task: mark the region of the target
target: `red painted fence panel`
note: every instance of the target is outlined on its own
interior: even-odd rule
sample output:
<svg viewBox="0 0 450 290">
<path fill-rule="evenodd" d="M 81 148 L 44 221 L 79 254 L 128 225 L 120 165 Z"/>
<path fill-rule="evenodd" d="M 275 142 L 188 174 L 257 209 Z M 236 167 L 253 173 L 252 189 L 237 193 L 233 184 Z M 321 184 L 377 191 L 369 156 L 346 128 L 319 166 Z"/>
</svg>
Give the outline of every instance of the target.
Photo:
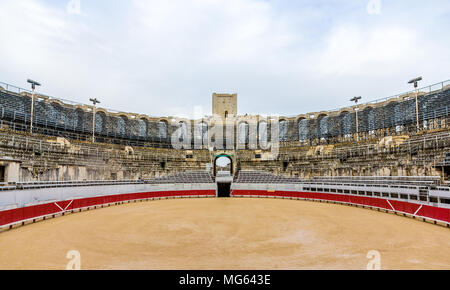
<svg viewBox="0 0 450 290">
<path fill-rule="evenodd" d="M 450 223 L 450 209 L 437 207 L 426 205 L 421 205 L 419 204 L 395 200 L 389 200 L 384 198 L 339 194 L 318 193 L 306 192 L 273 191 L 251 190 L 232 190 L 232 196 L 260 196 L 283 197 L 290 197 L 307 199 L 311 199 L 331 201 L 355 204 L 356 205 L 363 205 L 406 213 L 417 216 Z M 420 211 L 416 212 L 420 207 Z"/>
<path fill-rule="evenodd" d="M 205 196 L 215 196 L 216 194 L 215 190 L 192 190 L 188 191 L 176 191 L 154 192 L 135 193 L 111 195 L 77 199 L 73 200 L 59 201 L 55 203 L 49 203 L 2 211 L 0 211 L 0 226 L 11 224 L 47 215 L 55 214 L 71 210 L 111 203 L 141 199 L 160 197 L 187 196 L 196 196 L 200 195 Z"/>
</svg>

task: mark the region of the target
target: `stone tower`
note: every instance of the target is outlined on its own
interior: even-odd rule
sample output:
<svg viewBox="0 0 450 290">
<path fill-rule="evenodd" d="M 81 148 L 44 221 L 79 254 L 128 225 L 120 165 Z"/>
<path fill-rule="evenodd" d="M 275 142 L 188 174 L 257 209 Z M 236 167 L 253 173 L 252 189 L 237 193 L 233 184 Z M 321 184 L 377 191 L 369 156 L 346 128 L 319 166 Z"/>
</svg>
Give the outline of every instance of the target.
<svg viewBox="0 0 450 290">
<path fill-rule="evenodd" d="M 219 94 L 213 93 L 212 98 L 212 110 L 213 115 L 219 116 L 222 118 L 237 116 L 237 94 Z"/>
</svg>

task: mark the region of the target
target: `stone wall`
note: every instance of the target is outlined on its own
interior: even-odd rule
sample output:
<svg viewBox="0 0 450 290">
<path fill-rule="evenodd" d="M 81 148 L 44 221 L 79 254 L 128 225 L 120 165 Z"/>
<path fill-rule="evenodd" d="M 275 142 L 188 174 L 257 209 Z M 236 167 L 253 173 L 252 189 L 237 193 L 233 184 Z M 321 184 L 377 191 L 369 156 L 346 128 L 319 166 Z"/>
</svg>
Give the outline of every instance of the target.
<svg viewBox="0 0 450 290">
<path fill-rule="evenodd" d="M 279 140 L 285 142 L 295 142 L 301 145 L 333 144 L 350 140 L 365 140 L 393 135 L 412 134 L 416 131 L 415 95 L 410 94 L 378 102 L 343 108 L 333 111 L 327 111 L 302 114 L 292 117 L 279 116 L 280 135 Z M 185 128 L 186 135 L 195 136 L 195 132 L 202 123 L 207 125 L 207 130 L 213 126 L 214 119 L 210 117 L 198 120 L 190 120 L 173 117 L 152 117 L 145 115 L 121 112 L 111 112 L 101 108 L 96 108 L 95 126 L 96 138 L 100 142 L 134 146 L 147 146 L 167 148 L 171 146 L 170 137 L 181 128 Z M 90 140 L 92 133 L 93 106 L 83 105 L 73 105 L 65 103 L 59 100 L 37 95 L 36 99 L 34 124 L 35 132 L 46 135 L 61 136 L 68 139 L 83 140 Z M 432 129 L 449 128 L 450 104 L 450 89 L 448 86 L 429 93 L 420 93 L 418 99 L 420 129 Z M 0 121 L 2 125 L 17 130 L 28 131 L 31 102 L 30 94 L 25 93 L 19 94 L 0 89 Z M 234 132 L 238 132 L 239 124 L 246 123 L 259 122 L 265 119 L 261 116 L 250 116 L 246 115 L 236 117 L 231 120 L 235 127 Z M 356 127 L 356 109 L 358 113 L 358 131 Z M 237 95 L 228 95 L 235 101 Z M 218 110 L 223 113 L 224 108 L 219 106 Z M 258 130 L 257 135 L 264 134 Z M 266 129 L 270 133 L 270 126 Z"/>
<path fill-rule="evenodd" d="M 145 147 L 135 147 L 107 144 L 92 144 L 80 142 L 70 142 L 61 138 L 28 136 L 9 131 L 0 133 L 0 166 L 5 166 L 6 182 L 24 181 L 87 180 L 117 180 L 146 178 L 190 170 L 213 170 L 213 166 L 209 166 L 217 155 L 224 154 L 231 156 L 233 163 L 233 173 L 237 170 L 261 170 L 295 177 L 308 178 L 315 176 L 358 176 L 362 175 L 395 176 L 421 176 L 438 175 L 448 180 L 448 168 L 438 165 L 450 151 L 450 130 L 424 132 L 420 135 L 389 136 L 365 142 L 351 142 L 332 145 L 282 147 L 276 156 L 269 151 L 259 150 L 216 150 L 212 152 L 205 150 L 181 150 Z"/>
<path fill-rule="evenodd" d="M 308 178 L 313 176 L 392 175 L 438 175 L 448 179 L 449 168 L 438 165 L 450 151 L 450 88 L 446 88 L 418 96 L 420 128 L 416 129 L 415 108 L 415 99 L 411 94 L 381 102 L 344 108 L 331 112 L 319 112 L 279 118 L 280 146 L 278 155 L 274 156 L 270 151 L 257 148 L 231 146 L 228 150 L 208 150 L 209 141 L 203 142 L 200 148 L 173 149 L 170 139 L 173 134 L 183 128 L 191 132 L 191 136 L 198 136 L 196 129 L 199 124 L 206 125 L 206 131 L 201 130 L 200 136 L 214 126 L 216 121 L 213 117 L 197 120 L 178 119 L 173 117 L 151 117 L 143 115 L 107 111 L 100 108 L 96 108 L 96 143 L 91 143 L 93 107 L 68 104 L 39 95 L 36 104 L 34 135 L 29 135 L 27 125 L 29 121 L 30 95 L 26 93 L 18 94 L 0 89 L 0 164 L 6 182 L 42 180 L 114 180 L 148 178 L 181 171 L 213 169 L 212 160 L 218 155 L 223 153 L 232 156 L 234 170 L 244 169 L 269 171 L 279 174 Z M 227 120 L 235 140 L 239 140 L 239 132 L 248 132 L 242 140 L 254 140 L 265 134 L 271 139 L 271 123 L 261 126 L 265 119 L 261 116 L 240 116 Z M 359 131 L 356 131 L 356 109 L 358 109 Z"/>
</svg>

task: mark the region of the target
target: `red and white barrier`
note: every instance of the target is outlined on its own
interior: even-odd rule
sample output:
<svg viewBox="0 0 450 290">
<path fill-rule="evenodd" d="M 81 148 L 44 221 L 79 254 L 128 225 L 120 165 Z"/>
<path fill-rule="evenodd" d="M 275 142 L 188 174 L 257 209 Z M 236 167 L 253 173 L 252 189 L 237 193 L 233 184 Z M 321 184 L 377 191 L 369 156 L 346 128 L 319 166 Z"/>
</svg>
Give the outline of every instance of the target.
<svg viewBox="0 0 450 290">
<path fill-rule="evenodd" d="M 357 205 L 365 206 L 408 215 L 419 218 L 424 218 L 433 221 L 446 223 L 448 227 L 450 223 L 450 208 L 443 208 L 417 203 L 382 198 L 341 194 L 318 193 L 314 192 L 279 191 L 255 190 L 251 190 L 233 189 L 230 196 L 241 197 L 249 196 L 264 197 L 279 197 L 312 200 L 337 202 L 337 203 Z"/>
<path fill-rule="evenodd" d="M 146 192 L 121 194 L 81 198 L 29 206 L 2 211 L 0 211 L 0 227 L 7 227 L 33 220 L 85 208 L 138 200 L 181 197 L 216 197 L 216 191 L 211 189 L 205 190 L 195 190 Z M 443 223 L 450 225 L 450 208 L 442 208 L 434 206 L 417 203 L 382 198 L 341 194 L 287 191 L 249 190 L 233 189 L 231 193 L 231 197 L 279 197 L 333 202 L 371 207 L 388 211 L 405 214 L 415 217 Z"/>
<path fill-rule="evenodd" d="M 75 210 L 97 206 L 137 200 L 141 200 L 159 198 L 182 197 L 216 197 L 216 190 L 189 190 L 187 191 L 171 191 L 149 192 L 109 195 L 76 199 L 61 201 L 30 206 L 2 211 L 0 211 L 0 227 L 6 227 L 44 217 L 61 214 Z"/>
</svg>

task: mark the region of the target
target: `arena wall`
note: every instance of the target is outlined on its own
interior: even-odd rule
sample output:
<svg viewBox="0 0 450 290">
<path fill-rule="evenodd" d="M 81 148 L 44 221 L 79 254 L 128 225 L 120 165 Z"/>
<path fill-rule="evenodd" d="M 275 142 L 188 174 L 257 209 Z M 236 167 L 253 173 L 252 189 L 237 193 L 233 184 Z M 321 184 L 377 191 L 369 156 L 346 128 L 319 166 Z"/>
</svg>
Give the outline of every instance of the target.
<svg viewBox="0 0 450 290">
<path fill-rule="evenodd" d="M 373 197 L 352 195 L 337 193 L 309 192 L 304 191 L 302 185 L 298 184 L 232 184 L 231 197 L 256 197 L 260 198 L 264 197 L 281 198 L 330 202 L 342 204 L 360 206 L 387 212 L 391 212 L 402 215 L 427 220 L 436 223 L 440 223 L 450 227 L 450 205 L 439 205 L 427 202 L 415 201 L 403 201 L 378 197 Z"/>
<path fill-rule="evenodd" d="M 314 112 L 285 117 L 279 115 L 279 141 L 292 143 L 313 145 L 330 144 L 348 141 L 349 139 L 366 140 L 374 137 L 407 134 L 416 132 L 415 93 L 407 93 L 403 95 L 369 103 L 330 111 Z M 197 120 L 190 120 L 173 117 L 152 117 L 139 114 L 109 111 L 101 108 L 96 108 L 95 121 L 95 127 L 96 137 L 99 142 L 110 143 L 132 146 L 150 146 L 162 148 L 171 148 L 170 136 L 180 128 L 180 122 L 184 122 L 189 130 L 186 134 L 190 136 L 196 136 L 196 126 L 204 122 L 210 128 L 215 119 L 209 117 Z M 37 132 L 47 135 L 60 136 L 65 136 L 70 139 L 81 140 L 90 140 L 92 135 L 93 107 L 88 105 L 76 104 L 70 104 L 61 100 L 40 95 L 36 95 L 34 127 Z M 450 89 L 448 85 L 450 81 L 446 81 L 436 86 L 429 86 L 426 91 L 420 91 L 418 98 L 419 118 L 419 127 L 424 130 L 444 128 L 449 128 L 450 102 Z M 28 92 L 17 93 L 5 90 L 0 90 L 0 119 L 3 125 L 17 130 L 28 131 L 30 119 L 31 96 Z M 264 121 L 265 117 L 257 115 L 242 115 L 232 118 L 235 127 L 234 132 L 239 133 L 238 125 L 243 122 L 248 123 Z M 271 126 L 269 122 L 266 134 L 270 137 Z M 358 129 L 356 127 L 356 112 L 358 108 Z M 207 144 L 203 144 L 205 150 Z"/>
<path fill-rule="evenodd" d="M 74 187 L 21 190 L 14 190 L 3 192 L 0 201 L 0 227 L 7 228 L 13 225 L 28 222 L 34 222 L 38 219 L 43 219 L 46 217 L 51 217 L 84 209 L 132 201 L 164 198 L 199 197 L 216 197 L 216 184 L 210 184 L 144 184 L 122 185 L 98 186 Z"/>
<path fill-rule="evenodd" d="M 42 95 L 36 95 L 34 134 L 29 134 L 29 122 L 31 95 L 25 91 L 14 92 L 0 87 L 0 170 L 6 172 L 0 182 L 52 181 L 71 180 L 116 180 L 148 178 L 188 170 L 206 170 L 213 167 L 212 160 L 224 151 L 216 149 L 210 153 L 204 141 L 200 149 L 173 149 L 169 137 L 180 128 L 180 119 L 173 117 L 156 117 L 96 108 L 95 127 L 96 142 L 92 143 L 92 129 L 93 107 L 61 100 Z M 448 180 L 450 173 L 450 165 L 442 162 L 450 152 L 450 88 L 447 81 L 419 91 L 419 131 L 415 121 L 415 94 L 409 93 L 378 101 L 334 110 L 301 114 L 294 116 L 280 116 L 279 121 L 279 152 L 274 156 L 270 150 L 250 149 L 248 143 L 242 148 L 232 148 L 227 154 L 232 155 L 234 170 L 251 169 L 269 171 L 273 173 L 302 178 L 310 178 L 316 176 L 356 176 L 360 175 L 391 176 L 441 176 L 443 180 Z M 263 122 L 263 116 L 244 115 L 229 119 L 238 140 L 240 123 L 250 124 Z M 183 119 L 192 136 L 196 136 L 197 124 L 205 124 L 207 133 L 214 123 L 214 118 L 206 117 L 198 120 Z M 258 132 L 249 132 L 245 140 L 257 139 L 262 133 L 258 126 Z M 359 116 L 359 131 L 355 128 L 356 108 Z M 271 138 L 271 124 L 267 123 L 267 138 Z"/>
<path fill-rule="evenodd" d="M 44 219 L 84 210 L 136 201 L 166 198 L 209 197 L 216 197 L 216 184 L 179 184 L 151 185 L 137 184 L 133 185 L 99 186 L 25 190 L 10 191 L 2 201 L 0 213 L 0 228 L 7 229 Z M 439 205 L 417 201 L 405 201 L 383 198 L 316 192 L 304 192 L 302 186 L 297 184 L 232 184 L 231 197 L 281 198 L 327 202 L 358 206 L 386 212 L 390 212 L 439 224 L 450 227 L 450 205 Z"/>
</svg>

